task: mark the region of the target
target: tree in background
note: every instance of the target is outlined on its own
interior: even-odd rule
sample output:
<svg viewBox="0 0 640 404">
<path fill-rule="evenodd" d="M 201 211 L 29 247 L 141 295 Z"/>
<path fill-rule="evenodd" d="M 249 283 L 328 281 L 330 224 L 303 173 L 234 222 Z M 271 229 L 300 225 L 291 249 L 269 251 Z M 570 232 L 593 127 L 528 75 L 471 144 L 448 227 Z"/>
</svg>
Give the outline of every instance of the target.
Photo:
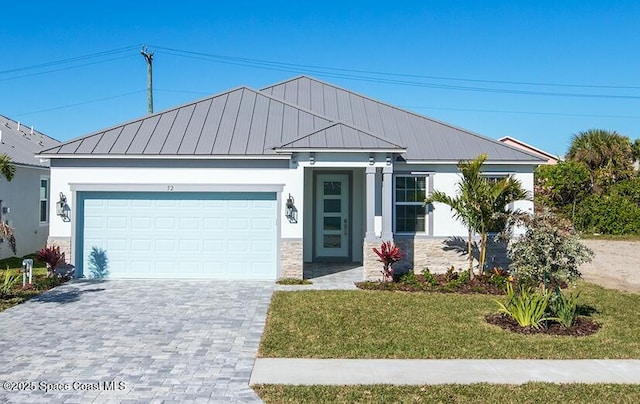
<svg viewBox="0 0 640 404">
<path fill-rule="evenodd" d="M 534 191 L 535 195 L 536 209 L 545 206 L 573 220 L 577 203 L 592 193 L 591 178 L 589 170 L 583 162 L 568 160 L 570 161 L 561 161 L 554 165 L 542 165 L 538 167 L 535 172 L 535 186 Z"/>
<path fill-rule="evenodd" d="M 11 159 L 5 154 L 0 154 L 0 176 L 4 177 L 8 181 L 12 180 L 15 174 L 15 166 L 11 163 Z M 1 220 L 0 225 L 0 239 L 8 241 L 10 247 L 14 254 L 16 253 L 16 243 L 13 230 L 8 224 Z"/>
<path fill-rule="evenodd" d="M 574 135 L 566 159 L 584 163 L 591 173 L 591 186 L 598 193 L 608 186 L 618 181 L 629 178 L 633 175 L 633 165 L 634 157 L 630 139 L 615 132 L 599 129 L 591 129 Z"/>
</svg>

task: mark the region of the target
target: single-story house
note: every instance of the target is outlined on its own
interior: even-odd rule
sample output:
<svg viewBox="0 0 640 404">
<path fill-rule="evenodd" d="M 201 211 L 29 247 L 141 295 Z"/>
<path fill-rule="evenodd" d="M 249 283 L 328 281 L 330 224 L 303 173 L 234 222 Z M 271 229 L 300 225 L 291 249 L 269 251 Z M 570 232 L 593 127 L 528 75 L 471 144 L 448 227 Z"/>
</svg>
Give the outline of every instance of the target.
<svg viewBox="0 0 640 404">
<path fill-rule="evenodd" d="M 0 176 L 0 220 L 13 228 L 14 235 L 16 242 L 16 254 L 11 249 L 6 241 L 0 242 L 0 258 L 10 257 L 15 255 L 22 256 L 32 253 L 40 249 L 47 243 L 50 217 L 49 207 L 50 203 L 49 170 L 48 163 L 34 155 L 44 149 L 56 146 L 59 142 L 33 129 L 8 118 L 0 115 L 0 154 L 6 154 L 10 159 L 16 170 L 12 181 L 8 182 L 4 177 Z"/>
<path fill-rule="evenodd" d="M 51 188 L 54 195 L 64 194 L 70 221 L 52 220 L 49 240 L 67 250 L 78 276 L 96 275 L 96 260 L 111 278 L 173 278 L 272 279 L 303 276 L 304 263 L 341 262 L 363 263 L 365 278 L 379 277 L 381 267 L 371 249 L 383 240 L 395 240 L 406 253 L 405 264 L 417 269 L 450 266 L 450 257 L 442 248 L 442 241 L 451 236 L 468 234 L 446 206 L 423 206 L 423 200 L 434 188 L 454 194 L 458 177 L 456 162 L 487 152 L 486 172 L 491 176 L 514 175 L 529 191 L 533 192 L 533 168 L 545 161 L 531 153 L 307 76 L 301 76 L 257 90 L 241 87 L 89 134 L 43 151 L 39 156 L 51 160 Z M 531 202 L 521 201 L 518 208 L 531 209 Z"/>
<path fill-rule="evenodd" d="M 546 160 L 546 164 L 553 165 L 557 164 L 561 157 L 552 154 L 541 149 L 524 142 L 520 140 L 510 136 L 505 136 L 497 140 L 503 143 L 526 151 L 534 155 L 536 155 Z"/>
</svg>

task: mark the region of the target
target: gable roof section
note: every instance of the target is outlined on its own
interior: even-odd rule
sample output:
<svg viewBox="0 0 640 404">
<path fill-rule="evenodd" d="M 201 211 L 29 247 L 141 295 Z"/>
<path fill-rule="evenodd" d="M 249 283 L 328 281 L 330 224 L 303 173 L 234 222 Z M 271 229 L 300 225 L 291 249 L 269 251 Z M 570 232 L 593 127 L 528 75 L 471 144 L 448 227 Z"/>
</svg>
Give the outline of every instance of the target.
<svg viewBox="0 0 640 404">
<path fill-rule="evenodd" d="M 330 120 L 270 96 L 245 87 L 241 87 L 172 109 L 146 116 L 136 120 L 72 140 L 61 145 L 44 151 L 43 155 L 108 156 L 112 157 L 143 156 L 147 157 L 178 156 L 252 156 L 276 155 L 273 147 L 291 142 L 305 134 L 324 128 L 331 124 Z"/>
<path fill-rule="evenodd" d="M 381 102 L 306 76 L 301 76 L 265 88 L 260 91 L 295 104 L 335 121 L 340 121 L 405 146 L 407 150 L 404 156 L 407 160 L 422 161 L 457 161 L 463 159 L 472 159 L 482 153 L 487 153 L 492 161 L 542 162 L 539 157 L 489 138 Z"/>
<path fill-rule="evenodd" d="M 554 155 L 536 147 L 526 143 L 520 140 L 510 136 L 505 136 L 497 140 L 501 142 L 509 144 L 511 142 L 518 145 L 522 148 L 529 151 L 535 155 L 539 155 L 543 157 L 548 160 L 558 161 L 561 157 Z"/>
<path fill-rule="evenodd" d="M 60 142 L 41 133 L 18 123 L 4 116 L 0 115 L 0 129 L 1 133 L 0 146 L 0 154 L 4 154 L 8 155 L 13 163 L 19 165 L 42 167 L 49 167 L 48 162 L 44 162 L 34 156 L 37 153 L 44 149 L 58 145 Z"/>
<path fill-rule="evenodd" d="M 276 151 L 314 151 L 331 150 L 338 151 L 342 150 L 347 151 L 357 150 L 366 151 L 385 151 L 401 153 L 406 150 L 402 147 L 372 134 L 342 123 L 335 123 L 326 127 L 294 140 L 276 148 Z"/>
</svg>

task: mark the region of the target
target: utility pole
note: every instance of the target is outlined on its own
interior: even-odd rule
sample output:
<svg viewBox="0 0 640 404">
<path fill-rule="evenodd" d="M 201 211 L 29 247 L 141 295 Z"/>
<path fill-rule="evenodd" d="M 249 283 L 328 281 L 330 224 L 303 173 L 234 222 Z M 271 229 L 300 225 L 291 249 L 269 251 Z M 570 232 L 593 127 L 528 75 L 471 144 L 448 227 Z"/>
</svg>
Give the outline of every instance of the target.
<svg viewBox="0 0 640 404">
<path fill-rule="evenodd" d="M 153 113 L 153 83 L 152 66 L 153 56 L 154 56 L 153 52 L 147 52 L 147 46 L 143 46 L 142 50 L 140 52 L 145 59 L 147 63 L 147 87 L 148 109 L 148 113 L 151 114 Z"/>
</svg>

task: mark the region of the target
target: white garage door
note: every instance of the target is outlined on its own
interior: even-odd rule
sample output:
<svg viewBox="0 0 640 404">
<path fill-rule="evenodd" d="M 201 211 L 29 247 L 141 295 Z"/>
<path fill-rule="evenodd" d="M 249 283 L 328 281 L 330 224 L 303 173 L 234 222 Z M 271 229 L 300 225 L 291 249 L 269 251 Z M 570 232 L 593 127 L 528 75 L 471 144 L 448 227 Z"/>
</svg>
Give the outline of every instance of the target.
<svg viewBox="0 0 640 404">
<path fill-rule="evenodd" d="M 75 258 L 80 265 L 79 272 L 88 278 L 144 278 L 275 279 L 277 275 L 277 209 L 276 194 L 272 192 L 161 193 L 143 192 L 78 192 L 77 252 L 82 255 Z"/>
</svg>

